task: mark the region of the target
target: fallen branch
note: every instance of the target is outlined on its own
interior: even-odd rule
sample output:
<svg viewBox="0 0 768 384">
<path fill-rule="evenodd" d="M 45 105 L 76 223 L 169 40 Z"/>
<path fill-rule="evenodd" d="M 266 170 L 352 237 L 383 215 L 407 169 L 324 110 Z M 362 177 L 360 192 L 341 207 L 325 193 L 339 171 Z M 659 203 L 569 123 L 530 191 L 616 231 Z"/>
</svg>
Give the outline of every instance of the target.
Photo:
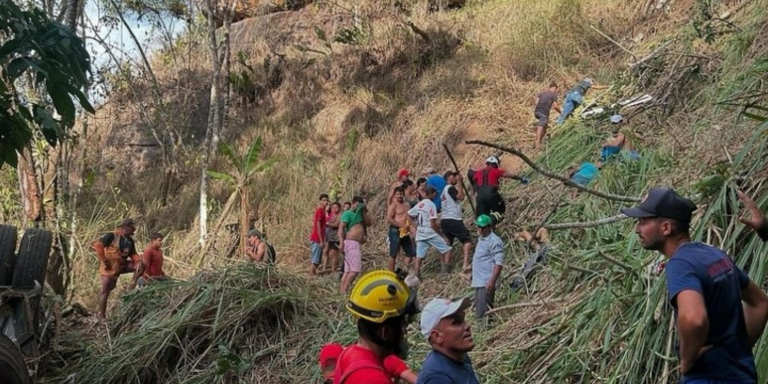
<svg viewBox="0 0 768 384">
<path fill-rule="evenodd" d="M 412 29 L 412 31 L 424 39 L 426 43 L 430 43 L 432 41 L 431 40 L 428 34 L 415 25 L 413 22 L 409 21 L 405 24 Z"/>
<path fill-rule="evenodd" d="M 629 217 L 623 214 L 619 214 L 619 215 L 587 222 L 576 222 L 560 223 L 545 225 L 544 228 L 553 230 L 560 229 L 583 228 L 589 228 L 620 221 L 628 218 Z"/>
<path fill-rule="evenodd" d="M 638 60 L 637 56 L 631 51 L 623 46 L 615 40 L 597 28 L 593 26 L 590 26 L 591 30 L 592 29 L 615 45 L 623 50 L 628 53 L 632 57 L 635 62 L 639 61 Z"/>
<path fill-rule="evenodd" d="M 631 202 L 641 202 L 640 198 L 605 193 L 588 188 L 574 182 L 567 178 L 547 170 L 535 163 L 523 153 L 513 148 L 509 148 L 479 140 L 471 140 L 464 142 L 467 144 L 481 145 L 497 149 L 514 155 L 520 158 L 535 171 L 547 177 L 561 181 L 565 185 L 596 196 L 604 198 L 609 200 Z"/>
<path fill-rule="evenodd" d="M 503 310 L 528 307 L 542 306 L 557 303 L 565 300 L 562 298 L 559 299 L 554 299 L 547 301 L 525 302 L 494 308 L 486 312 L 486 314 L 491 314 Z"/>
<path fill-rule="evenodd" d="M 633 271 L 632 267 L 618 260 L 613 258 L 602 252 L 598 252 L 597 255 L 610 262 L 624 269 L 629 272 Z"/>
</svg>

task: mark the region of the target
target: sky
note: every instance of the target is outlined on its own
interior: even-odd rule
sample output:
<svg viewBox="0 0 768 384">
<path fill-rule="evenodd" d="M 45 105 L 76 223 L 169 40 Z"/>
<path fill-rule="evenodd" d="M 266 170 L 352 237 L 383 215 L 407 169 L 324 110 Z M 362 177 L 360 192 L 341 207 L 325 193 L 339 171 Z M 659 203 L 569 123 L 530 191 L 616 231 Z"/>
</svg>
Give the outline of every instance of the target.
<svg viewBox="0 0 768 384">
<path fill-rule="evenodd" d="M 104 46 L 96 40 L 96 35 L 112 47 L 113 54 L 121 61 L 128 60 L 135 66 L 141 63 L 140 55 L 134 42 L 124 25 L 119 21 L 113 25 L 102 21 L 105 14 L 104 7 L 101 0 L 86 0 L 85 12 L 86 36 L 86 46 L 91 55 L 94 73 L 104 66 L 114 65 Z M 147 56 L 151 56 L 152 52 L 160 48 L 159 32 L 148 19 L 137 20 L 136 16 L 127 12 L 124 16 L 142 46 Z M 186 28 L 184 21 L 171 18 L 164 19 L 174 38 Z M 92 92 L 91 98 L 94 105 L 98 105 L 104 103 L 103 88 L 98 88 Z"/>
</svg>

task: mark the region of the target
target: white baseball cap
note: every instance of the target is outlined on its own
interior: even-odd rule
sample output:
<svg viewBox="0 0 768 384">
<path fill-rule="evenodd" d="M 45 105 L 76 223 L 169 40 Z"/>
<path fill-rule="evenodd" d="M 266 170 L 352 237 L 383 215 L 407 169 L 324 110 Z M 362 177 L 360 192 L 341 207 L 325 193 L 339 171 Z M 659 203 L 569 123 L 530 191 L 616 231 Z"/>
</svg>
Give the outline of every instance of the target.
<svg viewBox="0 0 768 384">
<path fill-rule="evenodd" d="M 619 114 L 613 114 L 615 115 L 611 116 L 610 121 L 611 123 L 616 124 L 620 123 L 623 121 L 623 117 Z"/>
<path fill-rule="evenodd" d="M 495 156 L 490 156 L 486 161 L 486 163 L 497 164 L 498 166 L 499 162 L 499 159 Z"/>
<path fill-rule="evenodd" d="M 471 304 L 468 298 L 465 298 L 453 301 L 443 298 L 435 298 L 428 303 L 422 310 L 420 318 L 420 326 L 422 334 L 428 339 L 431 332 L 442 319 L 450 316 L 461 310 L 469 308 Z"/>
</svg>

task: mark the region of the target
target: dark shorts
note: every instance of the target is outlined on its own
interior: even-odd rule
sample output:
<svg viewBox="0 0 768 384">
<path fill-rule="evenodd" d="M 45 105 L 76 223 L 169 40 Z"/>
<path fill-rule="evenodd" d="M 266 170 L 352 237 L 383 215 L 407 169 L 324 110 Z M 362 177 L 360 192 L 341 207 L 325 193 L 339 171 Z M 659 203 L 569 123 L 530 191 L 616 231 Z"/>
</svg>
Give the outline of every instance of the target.
<svg viewBox="0 0 768 384">
<path fill-rule="evenodd" d="M 333 250 L 338 251 L 340 243 L 338 242 L 327 242 L 329 250 Z"/>
<path fill-rule="evenodd" d="M 490 216 L 492 212 L 497 212 L 503 215 L 506 211 L 506 206 L 504 201 L 502 197 L 498 194 L 478 194 L 477 199 L 477 215 L 479 216 L 484 214 Z"/>
<path fill-rule="evenodd" d="M 394 227 L 390 225 L 388 234 L 389 252 L 389 257 L 396 258 L 401 248 L 402 248 L 404 253 L 406 257 L 416 257 L 416 250 L 410 235 L 400 238 L 399 233 L 399 228 Z"/>
<path fill-rule="evenodd" d="M 544 127 L 548 125 L 549 116 L 540 112 L 535 112 L 534 115 L 537 120 L 536 126 L 539 127 Z"/>
<path fill-rule="evenodd" d="M 452 245 L 454 239 L 458 239 L 462 244 L 466 243 L 471 242 L 471 235 L 468 229 L 464 224 L 462 220 L 448 219 L 443 219 L 440 223 L 443 232 L 447 238 L 449 245 Z"/>
</svg>

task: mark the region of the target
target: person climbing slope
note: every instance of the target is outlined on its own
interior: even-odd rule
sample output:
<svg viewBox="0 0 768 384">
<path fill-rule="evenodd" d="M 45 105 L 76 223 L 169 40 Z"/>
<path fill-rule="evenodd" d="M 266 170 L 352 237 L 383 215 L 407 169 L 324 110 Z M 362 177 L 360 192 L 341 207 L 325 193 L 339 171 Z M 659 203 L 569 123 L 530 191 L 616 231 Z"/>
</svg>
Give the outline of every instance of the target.
<svg viewBox="0 0 768 384">
<path fill-rule="evenodd" d="M 475 168 L 471 169 L 469 174 L 472 176 L 472 185 L 476 195 L 476 203 L 477 205 L 476 216 L 488 215 L 497 223 L 501 221 L 506 210 L 506 205 L 499 191 L 500 179 L 505 178 L 520 180 L 523 184 L 527 184 L 527 179 L 499 168 L 499 159 L 495 156 L 491 156 L 485 162 L 485 167 L 479 169 Z"/>
<path fill-rule="evenodd" d="M 535 148 L 539 149 L 544 138 L 545 137 L 549 119 L 550 111 L 554 108 L 558 113 L 562 113 L 559 105 L 556 101 L 558 97 L 558 87 L 555 82 L 551 82 L 548 89 L 541 91 L 536 98 L 534 110 L 534 116 L 537 120 L 536 127 L 536 133 Z"/>
<path fill-rule="evenodd" d="M 593 88 L 596 89 L 606 89 L 608 86 L 601 86 L 593 84 L 592 78 L 586 77 L 570 90 L 566 94 L 565 100 L 564 100 L 562 112 L 556 122 L 557 126 L 563 124 L 566 119 L 570 117 L 571 113 L 579 106 L 583 103 L 583 99 L 589 89 Z"/>
<path fill-rule="evenodd" d="M 624 214 L 637 220 L 635 230 L 644 249 L 661 252 L 668 260 L 665 267 L 669 301 L 674 311 L 679 342 L 677 350 L 680 363 L 681 383 L 757 383 L 755 360 L 752 349 L 764 330 L 768 316 L 768 297 L 722 250 L 706 244 L 691 241 L 689 231 L 692 214 L 696 207 L 694 203 L 668 188 L 652 188 L 637 207 L 620 210 Z"/>
</svg>

